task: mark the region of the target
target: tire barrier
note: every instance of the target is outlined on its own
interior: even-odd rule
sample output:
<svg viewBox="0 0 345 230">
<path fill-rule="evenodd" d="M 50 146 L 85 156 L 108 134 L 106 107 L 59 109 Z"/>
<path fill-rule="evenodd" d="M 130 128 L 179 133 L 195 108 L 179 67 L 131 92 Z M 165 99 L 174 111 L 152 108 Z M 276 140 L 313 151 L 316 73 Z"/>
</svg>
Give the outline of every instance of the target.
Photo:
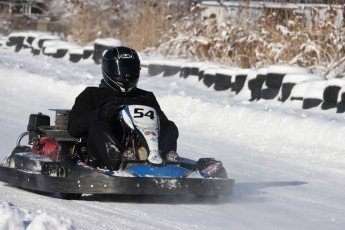
<svg viewBox="0 0 345 230">
<path fill-rule="evenodd" d="M 119 46 L 123 46 L 123 43 L 119 40 L 111 38 L 104 38 L 102 39 L 96 39 L 94 42 L 94 50 L 92 58 L 96 64 L 100 64 L 101 62 L 104 51 L 110 48 Z"/>
<path fill-rule="evenodd" d="M 168 77 L 177 75 L 184 79 L 188 78 L 192 76 L 198 78 L 199 82 L 216 91 L 228 91 L 230 96 L 235 96 L 240 99 L 252 101 L 261 99 L 268 100 L 276 99 L 283 103 L 291 103 L 298 104 L 303 109 L 309 109 L 319 107 L 323 110 L 335 109 L 337 113 L 345 113 L 345 80 L 341 79 L 328 79 L 312 74 L 310 70 L 306 68 L 289 66 L 275 65 L 266 68 L 254 69 L 244 69 L 204 62 L 192 61 L 176 59 L 171 59 L 165 60 L 144 56 L 141 59 L 141 67 L 146 71 L 149 76 L 158 76 Z M 42 54 L 56 58 L 62 58 L 68 56 L 69 61 L 76 63 L 84 59 L 92 58 L 95 63 L 99 65 L 103 52 L 107 49 L 111 47 L 122 45 L 120 41 L 112 38 L 96 39 L 93 45 L 84 47 L 66 42 L 59 36 L 47 34 L 39 32 L 19 32 L 13 33 L 6 37 L 0 36 L 0 48 L 12 47 L 14 52 L 29 48 L 34 55 Z"/>
<path fill-rule="evenodd" d="M 74 63 L 76 63 L 83 59 L 84 48 L 82 47 L 75 46 L 77 47 L 72 47 L 68 49 L 69 55 L 69 60 Z"/>
<path fill-rule="evenodd" d="M 31 53 L 34 55 L 38 55 L 40 54 L 43 47 L 44 42 L 47 41 L 51 40 L 56 41 L 62 41 L 62 38 L 58 36 L 53 35 L 49 35 L 45 34 L 43 35 L 39 35 L 34 38 L 31 45 Z"/>
<path fill-rule="evenodd" d="M 189 61 L 182 63 L 180 69 L 180 77 L 185 78 L 185 79 L 192 75 L 193 76 L 198 76 L 199 72 L 199 68 L 204 64 L 200 62 L 187 62 Z"/>
<path fill-rule="evenodd" d="M 198 81 L 202 81 L 204 77 L 205 68 L 207 67 L 203 66 L 198 68 L 200 69 L 199 70 L 197 75 L 198 77 Z"/>
<path fill-rule="evenodd" d="M 192 70 L 192 66 L 190 62 L 186 62 L 188 63 L 183 63 L 180 68 L 180 77 L 185 79 L 189 77 L 191 74 Z"/>
<path fill-rule="evenodd" d="M 85 46 L 83 49 L 83 53 L 82 57 L 83 59 L 87 59 L 89 58 L 93 55 L 94 51 L 94 46 Z"/>
<path fill-rule="evenodd" d="M 235 93 L 235 94 L 239 94 L 243 88 L 246 80 L 247 78 L 247 74 L 245 73 L 238 73 L 240 74 L 236 74 L 234 78 L 235 78 L 234 83 L 234 87 L 232 91 L 236 92 Z"/>
<path fill-rule="evenodd" d="M 64 57 L 67 54 L 68 50 L 68 49 L 65 44 L 67 44 L 65 41 L 61 40 L 45 40 L 42 44 L 41 50 L 43 55 L 51 56 L 55 58 L 60 58 Z"/>
<path fill-rule="evenodd" d="M 326 80 L 325 78 L 317 76 L 313 74 L 286 74 L 283 80 L 280 92 L 278 97 L 278 101 L 280 101 L 285 102 L 290 96 L 292 90 L 295 85 L 301 82 L 307 81 L 320 80 Z"/>
<path fill-rule="evenodd" d="M 210 87 L 214 82 L 215 68 L 217 68 L 220 66 L 218 65 L 208 63 L 204 63 L 204 65 L 200 65 L 198 68 L 198 74 L 197 74 L 199 82 L 203 82 L 207 87 Z M 206 76 L 207 79 L 205 80 L 204 81 L 205 73 L 209 76 Z"/>
<path fill-rule="evenodd" d="M 166 60 L 164 64 L 164 70 L 163 77 L 168 77 L 173 76 L 177 74 L 179 74 L 181 68 L 181 64 L 178 60 L 176 61 Z"/>
<path fill-rule="evenodd" d="M 297 83 L 292 89 L 289 98 L 284 102 L 287 103 L 292 103 L 297 104 L 295 103 L 301 104 L 298 106 L 302 107 L 303 103 L 304 96 L 306 91 L 312 82 L 313 81 L 304 81 L 306 82 Z"/>
<path fill-rule="evenodd" d="M 221 67 L 217 69 L 215 76 L 214 83 L 214 87 L 213 87 L 215 91 L 219 91 L 230 90 L 234 87 L 234 77 L 236 74 L 236 70 L 235 68 L 225 67 Z"/>
<path fill-rule="evenodd" d="M 181 77 L 181 72 L 180 74 L 181 68 L 181 64 L 182 62 L 178 60 L 168 60 L 154 59 L 146 62 L 146 65 L 148 69 L 148 73 L 150 76 L 154 76 L 162 73 L 163 75 L 163 77 L 168 77 L 173 76 L 179 74 Z M 142 62 L 141 65 L 142 67 Z"/>
<path fill-rule="evenodd" d="M 334 108 L 336 108 L 338 103 L 338 98 L 339 92 L 341 89 L 341 88 L 345 86 L 345 80 L 336 78 L 334 79 L 330 79 L 326 81 L 326 84 L 323 93 L 323 101 L 321 107 L 321 109 L 326 110 Z"/>
<path fill-rule="evenodd" d="M 242 100 L 246 100 L 253 101 L 256 97 L 256 83 L 257 71 L 253 70 L 252 70 L 248 72 L 248 74 L 244 76 L 246 77 L 236 76 L 235 81 L 236 92 L 237 96 L 236 97 Z"/>
<path fill-rule="evenodd" d="M 31 31 L 27 32 L 18 32 L 12 33 L 4 40 L 0 41 L 0 47 L 2 43 L 4 47 L 5 46 L 10 47 L 15 47 L 14 51 L 17 52 L 23 49 L 30 48 L 33 55 L 39 55 L 41 52 L 43 55 L 50 56 L 56 58 L 62 58 L 68 56 L 69 61 L 76 63 L 83 59 L 87 59 L 94 55 L 94 45 L 82 47 L 76 44 L 66 42 L 59 36 L 36 31 Z M 108 39 L 98 39 L 97 42 L 101 44 L 111 44 L 115 42 L 118 44 L 123 44 L 118 41 L 120 40 Z"/>
<path fill-rule="evenodd" d="M 337 102 L 338 100 L 336 111 L 338 113 L 344 113 L 345 111 L 345 87 L 342 87 L 339 92 L 338 94 L 338 98 Z"/>
<path fill-rule="evenodd" d="M 208 68 L 204 70 L 203 78 L 203 82 L 205 86 L 209 88 L 210 87 L 215 84 L 215 79 L 217 68 L 211 67 L 212 68 Z"/>
<path fill-rule="evenodd" d="M 304 95 L 302 108 L 305 109 L 309 109 L 317 107 L 323 102 L 323 94 L 326 83 L 326 79 L 325 81 L 313 81 L 308 87 Z"/>
<path fill-rule="evenodd" d="M 267 68 L 267 74 L 265 82 L 265 86 L 263 86 L 261 93 L 262 98 L 268 100 L 276 98 L 278 95 L 282 86 L 283 80 L 286 74 L 310 74 L 311 72 L 312 71 L 306 68 L 289 66 L 281 65 L 272 65 Z"/>
<path fill-rule="evenodd" d="M 248 87 L 251 92 L 251 96 L 249 100 L 251 101 L 256 100 L 258 100 L 262 98 L 262 89 L 267 77 L 267 68 L 259 68 L 254 74 L 253 73 L 251 78 L 249 78 L 248 79 Z M 247 76 L 249 77 L 249 75 Z"/>
<path fill-rule="evenodd" d="M 155 76 L 163 73 L 164 71 L 164 67 L 165 65 L 163 60 L 151 60 L 153 61 L 149 61 L 148 66 L 148 72 L 149 76 Z"/>
<path fill-rule="evenodd" d="M 15 33 L 11 33 L 8 37 L 8 41 L 7 39 L 6 45 L 10 47 L 13 46 L 15 47 L 15 52 L 19 52 L 23 47 L 24 45 L 24 41 L 26 37 L 26 34 L 22 32 L 13 32 Z"/>
</svg>

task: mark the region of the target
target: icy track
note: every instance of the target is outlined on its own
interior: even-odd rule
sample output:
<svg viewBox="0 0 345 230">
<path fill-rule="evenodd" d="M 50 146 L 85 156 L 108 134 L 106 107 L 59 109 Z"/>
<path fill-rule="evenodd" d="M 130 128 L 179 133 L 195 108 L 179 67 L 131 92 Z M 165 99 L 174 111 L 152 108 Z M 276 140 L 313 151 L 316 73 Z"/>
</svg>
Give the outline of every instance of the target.
<svg viewBox="0 0 345 230">
<path fill-rule="evenodd" d="M 214 157 L 223 161 L 230 177 L 236 180 L 234 194 L 229 197 L 221 197 L 214 203 L 201 202 L 189 197 L 125 196 L 98 196 L 84 195 L 80 201 L 68 201 L 59 199 L 57 194 L 39 194 L 16 188 L 0 182 L 0 229 L 171 229 L 301 229 L 326 230 L 335 229 L 345 229 L 345 114 L 336 114 L 334 110 L 322 111 L 320 109 L 302 110 L 300 105 L 292 104 L 281 105 L 274 101 L 247 102 L 229 96 L 229 92 L 216 92 L 203 86 L 196 78 L 181 79 L 177 76 L 165 78 L 161 76 L 148 77 L 144 69 L 138 86 L 154 92 L 167 116 L 178 125 L 180 132 L 178 151 L 180 155 L 196 159 L 202 157 Z M 0 156 L 1 160 L 12 150 L 19 134 L 26 130 L 29 114 L 40 112 L 54 116 L 48 109 L 68 109 L 74 104 L 74 98 L 88 85 L 97 86 L 101 76 L 100 67 L 89 61 L 75 64 L 63 59 L 55 59 L 44 56 L 33 56 L 24 50 L 19 53 L 9 50 L 0 49 Z"/>
</svg>

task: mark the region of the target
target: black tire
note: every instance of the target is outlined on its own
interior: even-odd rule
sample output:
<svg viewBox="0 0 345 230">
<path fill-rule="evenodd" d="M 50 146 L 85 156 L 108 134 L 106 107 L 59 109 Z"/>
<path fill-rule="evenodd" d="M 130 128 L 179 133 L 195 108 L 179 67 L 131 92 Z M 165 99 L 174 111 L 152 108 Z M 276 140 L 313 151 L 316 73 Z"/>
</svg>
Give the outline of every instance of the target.
<svg viewBox="0 0 345 230">
<path fill-rule="evenodd" d="M 337 103 L 338 95 L 341 88 L 342 87 L 338 86 L 333 85 L 335 86 L 330 86 L 326 87 L 324 91 L 323 96 L 324 101 L 333 102 L 333 103 Z"/>
<path fill-rule="evenodd" d="M 285 74 L 273 73 L 268 73 L 266 79 L 266 83 L 267 87 L 271 88 L 275 88 L 279 89 L 281 87 L 283 80 L 283 79 L 286 74 L 284 73 Z"/>
<path fill-rule="evenodd" d="M 217 173 L 214 177 L 215 178 L 227 179 L 228 177 L 227 173 L 225 168 L 223 168 L 218 172 Z"/>
<path fill-rule="evenodd" d="M 196 197 L 198 201 L 207 202 L 215 202 L 218 198 L 220 196 L 216 195 L 196 195 Z M 228 178 L 227 173 L 225 169 L 226 168 L 222 168 L 219 172 L 217 172 L 216 176 L 215 174 L 213 178 L 219 178 L 226 179 Z M 212 159 L 211 157 L 210 159 Z"/>
<path fill-rule="evenodd" d="M 151 62 L 148 66 L 148 72 L 149 76 L 155 76 L 164 72 L 164 65 L 157 64 L 153 64 Z"/>
<path fill-rule="evenodd" d="M 319 106 L 322 102 L 322 100 L 321 99 L 311 98 L 304 98 L 303 101 L 302 109 L 309 109 Z"/>
<path fill-rule="evenodd" d="M 234 90 L 236 93 L 237 94 L 243 89 L 247 76 L 248 75 L 236 75 L 235 78 L 235 87 L 234 85 L 235 90 Z"/>
<path fill-rule="evenodd" d="M 72 194 L 68 193 L 60 193 L 60 197 L 61 199 L 70 200 L 80 200 L 82 195 L 83 194 L 76 194 L 70 193 Z"/>
<path fill-rule="evenodd" d="M 84 50 L 83 53 L 83 57 L 82 55 L 83 59 L 87 59 L 91 57 L 93 54 L 93 50 Z"/>
<path fill-rule="evenodd" d="M 345 103 L 343 102 L 341 102 L 337 104 L 337 111 L 335 112 L 340 113 L 344 113 L 345 111 Z"/>
<path fill-rule="evenodd" d="M 165 65 L 163 68 L 164 71 L 163 76 L 164 77 L 174 76 L 175 75 L 181 71 L 179 70 L 181 70 L 179 66 L 173 66 Z"/>
<path fill-rule="evenodd" d="M 262 89 L 261 94 L 261 98 L 266 100 L 270 100 L 275 98 L 279 93 L 279 89 L 273 88 L 264 88 L 266 89 Z"/>
<path fill-rule="evenodd" d="M 217 73 L 214 80 L 214 89 L 217 91 L 227 90 L 231 88 L 232 86 L 231 82 L 232 76 L 230 75 L 221 74 Z"/>
<path fill-rule="evenodd" d="M 186 78 L 184 79 L 188 78 L 188 77 L 191 73 L 191 67 L 184 66 L 186 67 L 181 67 L 180 76 L 182 78 Z"/>
<path fill-rule="evenodd" d="M 69 60 L 74 63 L 76 63 L 80 61 L 82 59 L 82 55 L 78 54 L 70 54 Z"/>
<path fill-rule="evenodd" d="M 279 101 L 285 102 L 289 97 L 293 88 L 295 85 L 295 83 L 284 83 L 282 84 L 281 97 L 280 96 Z"/>
<path fill-rule="evenodd" d="M 211 203 L 216 201 L 217 200 L 219 196 L 215 195 L 197 195 L 196 198 L 198 201 L 205 202 L 211 202 Z"/>
<path fill-rule="evenodd" d="M 197 161 L 196 166 L 196 170 L 197 170 L 201 171 L 205 169 L 209 166 L 220 161 L 218 161 L 213 158 L 201 158 Z M 228 178 L 227 173 L 224 167 L 222 167 L 214 176 L 213 174 L 213 178 L 224 178 L 224 179 Z"/>
<path fill-rule="evenodd" d="M 207 87 L 209 87 L 214 84 L 215 80 L 215 75 L 209 74 L 204 74 L 203 81 L 204 85 Z"/>
<path fill-rule="evenodd" d="M 69 49 L 58 49 L 55 54 L 52 55 L 52 57 L 57 58 L 62 58 L 67 54 L 68 50 Z"/>
</svg>

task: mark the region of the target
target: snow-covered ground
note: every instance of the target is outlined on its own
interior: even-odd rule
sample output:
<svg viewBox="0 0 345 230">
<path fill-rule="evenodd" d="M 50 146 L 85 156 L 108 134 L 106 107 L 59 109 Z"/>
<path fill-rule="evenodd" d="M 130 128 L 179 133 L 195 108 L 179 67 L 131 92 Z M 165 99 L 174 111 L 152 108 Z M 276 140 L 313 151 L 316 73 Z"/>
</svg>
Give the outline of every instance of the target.
<svg viewBox="0 0 345 230">
<path fill-rule="evenodd" d="M 48 195 L 39 194 L 13 187 L 0 181 L 0 229 L 209 229 L 345 229 L 345 114 L 336 114 L 334 110 L 323 111 L 318 108 L 303 111 L 300 104 L 291 103 L 281 104 L 275 101 L 263 101 L 251 102 L 228 96 L 230 92 L 216 92 L 206 87 L 194 77 L 183 79 L 177 76 L 169 77 L 156 76 L 149 78 L 143 68 L 139 86 L 155 93 L 163 109 L 169 118 L 175 121 L 180 131 L 178 151 L 180 155 L 196 159 L 202 157 L 214 157 L 223 161 L 230 177 L 236 180 L 233 196 L 221 197 L 214 203 L 201 202 L 189 197 L 123 196 L 84 195 L 80 201 L 68 201 L 59 199 L 56 194 Z M 50 115 L 53 121 L 54 114 L 47 109 L 62 109 L 71 108 L 75 97 L 88 85 L 97 86 L 101 76 L 100 66 L 88 60 L 75 64 L 65 59 L 56 59 L 45 56 L 33 56 L 26 50 L 16 53 L 9 49 L 0 49 L 0 158 L 3 159 L 14 147 L 18 135 L 25 131 L 30 113 L 42 112 Z"/>
</svg>

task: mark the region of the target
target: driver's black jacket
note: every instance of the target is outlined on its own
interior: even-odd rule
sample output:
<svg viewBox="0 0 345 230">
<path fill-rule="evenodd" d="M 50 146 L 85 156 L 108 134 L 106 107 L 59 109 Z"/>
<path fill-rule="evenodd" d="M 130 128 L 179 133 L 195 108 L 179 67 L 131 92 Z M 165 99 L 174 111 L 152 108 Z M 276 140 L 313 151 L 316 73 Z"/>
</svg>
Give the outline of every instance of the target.
<svg viewBox="0 0 345 230">
<path fill-rule="evenodd" d="M 108 88 L 87 87 L 76 99 L 69 116 L 68 129 L 69 133 L 76 138 L 87 137 L 89 128 L 98 118 L 98 114 L 101 108 L 110 101 L 114 101 L 115 105 L 129 105 L 133 104 L 150 106 L 156 110 L 160 121 L 160 140 L 165 142 L 167 141 L 173 143 L 164 143 L 174 147 L 171 147 L 174 149 L 168 149 L 165 151 L 172 150 L 176 151 L 176 143 L 178 136 L 178 130 L 174 122 L 170 121 L 161 109 L 153 93 L 135 87 L 131 92 L 125 94 L 123 93 L 118 93 Z"/>
</svg>

